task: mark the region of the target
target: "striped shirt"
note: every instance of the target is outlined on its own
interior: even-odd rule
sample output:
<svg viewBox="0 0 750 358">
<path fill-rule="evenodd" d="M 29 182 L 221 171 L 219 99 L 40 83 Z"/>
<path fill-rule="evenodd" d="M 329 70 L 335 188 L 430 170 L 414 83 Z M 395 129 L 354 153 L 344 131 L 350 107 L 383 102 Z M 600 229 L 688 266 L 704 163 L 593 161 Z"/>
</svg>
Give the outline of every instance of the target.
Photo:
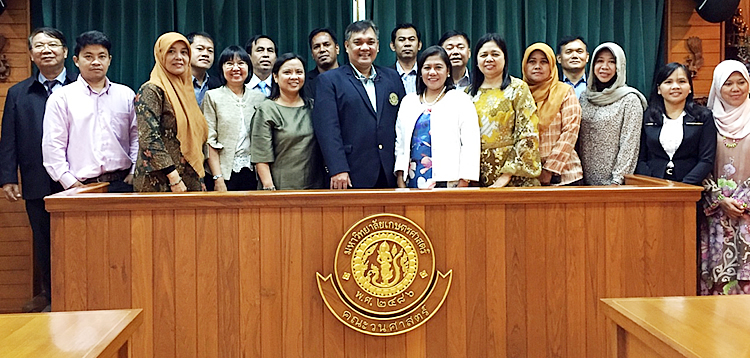
<svg viewBox="0 0 750 358">
<path fill-rule="evenodd" d="M 556 113 L 553 119 L 545 127 L 540 119 L 539 127 L 540 135 L 540 143 L 539 147 L 543 168 L 562 177 L 559 185 L 569 184 L 583 178 L 583 172 L 580 160 L 575 150 L 581 119 L 581 106 L 572 87 L 562 102 L 560 111 Z"/>
</svg>

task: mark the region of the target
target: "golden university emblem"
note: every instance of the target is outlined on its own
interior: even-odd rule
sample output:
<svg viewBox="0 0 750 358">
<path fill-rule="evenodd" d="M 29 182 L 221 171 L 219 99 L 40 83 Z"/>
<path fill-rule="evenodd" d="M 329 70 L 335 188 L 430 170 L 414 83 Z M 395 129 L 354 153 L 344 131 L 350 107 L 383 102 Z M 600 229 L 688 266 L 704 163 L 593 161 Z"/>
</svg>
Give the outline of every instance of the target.
<svg viewBox="0 0 750 358">
<path fill-rule="evenodd" d="M 323 276 L 317 272 L 318 287 L 324 302 L 337 319 L 349 327 L 365 334 L 382 336 L 395 335 L 407 332 L 425 323 L 442 305 L 447 295 L 452 279 L 452 269 L 445 274 L 435 270 L 435 258 L 431 242 L 422 229 L 412 221 L 402 216 L 390 214 L 376 214 L 363 219 L 350 228 L 340 241 L 336 254 L 333 275 Z"/>
</svg>

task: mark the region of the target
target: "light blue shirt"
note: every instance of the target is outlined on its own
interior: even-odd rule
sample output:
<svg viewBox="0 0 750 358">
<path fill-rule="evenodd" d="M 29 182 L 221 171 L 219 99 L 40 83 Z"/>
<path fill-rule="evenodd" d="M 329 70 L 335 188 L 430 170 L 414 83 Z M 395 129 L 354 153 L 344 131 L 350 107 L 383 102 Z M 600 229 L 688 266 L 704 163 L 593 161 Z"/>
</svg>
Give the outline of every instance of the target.
<svg viewBox="0 0 750 358">
<path fill-rule="evenodd" d="M 416 93 L 416 80 L 417 76 L 416 63 L 408 72 L 403 69 L 398 61 L 397 61 L 395 66 L 398 73 L 401 78 L 406 94 L 412 93 Z"/>
<path fill-rule="evenodd" d="M 62 72 L 53 80 L 57 80 L 57 82 L 53 84 L 51 90 L 53 93 L 59 89 L 62 88 L 66 80 L 66 68 L 63 68 Z M 48 80 L 47 78 L 43 76 L 41 72 L 38 73 L 37 81 L 43 84 Z M 47 89 L 46 87 L 45 85 L 45 89 Z"/>
<path fill-rule="evenodd" d="M 192 80 L 195 94 L 197 102 L 198 102 L 199 106 L 202 105 L 202 102 L 208 89 L 209 75 L 210 74 L 206 73 L 202 85 L 199 85 L 197 80 L 194 75 L 193 77 L 192 75 Z"/>
<path fill-rule="evenodd" d="M 371 73 L 369 77 L 366 77 L 362 74 L 353 66 L 351 66 L 352 69 L 356 78 L 361 81 L 367 93 L 371 103 L 373 109 L 377 114 L 376 97 L 376 91 L 375 87 L 374 80 L 377 74 L 374 66 L 371 66 Z"/>
<path fill-rule="evenodd" d="M 268 76 L 267 80 L 262 80 L 256 75 L 254 73 L 250 81 L 246 86 L 248 88 L 252 90 L 256 90 L 261 92 L 267 97 L 269 97 L 271 93 L 272 76 Z M 265 89 L 260 85 L 261 81 L 265 83 Z"/>
<path fill-rule="evenodd" d="M 570 81 L 564 74 L 562 82 L 568 84 L 572 86 L 578 99 L 580 99 L 581 94 L 586 90 L 587 84 L 587 80 L 585 75 L 575 84 Z"/>
</svg>

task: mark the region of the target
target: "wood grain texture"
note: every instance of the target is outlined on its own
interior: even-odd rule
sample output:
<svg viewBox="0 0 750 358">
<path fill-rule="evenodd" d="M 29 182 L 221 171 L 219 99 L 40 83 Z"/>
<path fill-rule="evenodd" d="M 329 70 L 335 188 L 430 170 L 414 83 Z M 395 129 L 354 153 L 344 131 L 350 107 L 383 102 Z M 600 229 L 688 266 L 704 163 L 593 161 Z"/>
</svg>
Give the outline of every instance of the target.
<svg viewBox="0 0 750 358">
<path fill-rule="evenodd" d="M 611 357 L 687 357 L 691 358 L 710 357 L 745 357 L 750 350 L 750 344 L 746 338 L 750 331 L 750 296 L 710 296 L 704 297 L 619 298 L 615 299 L 602 299 L 600 306 L 615 334 L 610 341 L 609 350 Z"/>
<path fill-rule="evenodd" d="M 115 287 L 129 286 L 130 305 L 144 309 L 144 325 L 135 335 L 132 347 L 135 357 L 263 357 L 440 357 L 444 356 L 531 357 L 604 357 L 609 332 L 597 303 L 603 297 L 679 295 L 695 291 L 695 280 L 687 280 L 685 271 L 695 264 L 695 252 L 685 246 L 695 240 L 695 203 L 701 189 L 648 178 L 629 177 L 629 185 L 613 188 L 468 190 L 315 192 L 243 193 L 159 196 L 158 210 L 153 207 L 151 194 L 64 193 L 46 200 L 57 201 L 53 213 L 55 249 L 63 252 L 55 266 L 55 277 L 63 277 L 64 293 L 54 299 L 63 301 L 61 309 L 87 309 L 91 306 L 129 304 L 115 294 Z M 408 333 L 392 337 L 371 337 L 345 327 L 323 306 L 314 273 L 331 274 L 336 250 L 345 230 L 368 215 L 384 212 L 402 214 L 422 227 L 432 240 L 437 271 L 452 270 L 453 282 L 444 305 L 428 323 Z M 126 242 L 111 242 L 101 246 L 82 244 L 106 233 Z M 87 270 L 106 262 L 104 272 Z M 118 207 L 102 212 L 106 202 Z M 541 206 L 537 194 L 548 201 Z"/>
</svg>

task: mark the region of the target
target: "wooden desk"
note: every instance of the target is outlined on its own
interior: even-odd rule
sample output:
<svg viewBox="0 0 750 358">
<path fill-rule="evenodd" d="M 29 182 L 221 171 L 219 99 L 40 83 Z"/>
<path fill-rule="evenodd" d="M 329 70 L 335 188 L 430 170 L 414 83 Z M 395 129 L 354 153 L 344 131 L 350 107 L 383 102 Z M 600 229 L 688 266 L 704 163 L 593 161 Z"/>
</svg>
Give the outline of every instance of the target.
<svg viewBox="0 0 750 358">
<path fill-rule="evenodd" d="M 74 189 L 45 198 L 51 217 L 52 241 L 52 310 L 65 311 L 143 307 L 144 323 L 132 339 L 133 356 L 141 358 L 240 357 L 386 357 L 390 358 L 421 357 L 605 357 L 606 320 L 599 310 L 599 298 L 683 296 L 696 294 L 696 260 L 695 203 L 700 197 L 700 187 L 632 175 L 624 186 L 596 187 L 404 190 L 268 191 L 216 193 L 90 193 L 92 188 Z M 350 226 L 369 215 L 381 213 L 402 214 L 422 227 L 434 246 L 436 267 L 443 271 L 452 270 L 452 285 L 443 305 L 427 323 L 407 333 L 389 337 L 367 336 L 342 325 L 323 303 L 315 275 L 332 273 L 337 245 Z"/>
<path fill-rule="evenodd" d="M 621 299 L 602 299 L 600 307 L 608 319 L 608 325 L 612 326 L 607 356 L 622 358 L 631 357 L 646 358 L 657 357 L 726 358 L 750 357 L 750 296 L 712 296 L 706 297 L 625 298 Z"/>
<path fill-rule="evenodd" d="M 141 309 L 126 309 L 122 310 L 65 312 L 0 315 L 0 357 L 17 358 L 31 357 L 36 358 L 52 357 L 57 358 L 88 358 L 101 357 L 105 358 L 116 357 L 123 358 L 128 357 L 128 340 L 142 322 Z"/>
</svg>

